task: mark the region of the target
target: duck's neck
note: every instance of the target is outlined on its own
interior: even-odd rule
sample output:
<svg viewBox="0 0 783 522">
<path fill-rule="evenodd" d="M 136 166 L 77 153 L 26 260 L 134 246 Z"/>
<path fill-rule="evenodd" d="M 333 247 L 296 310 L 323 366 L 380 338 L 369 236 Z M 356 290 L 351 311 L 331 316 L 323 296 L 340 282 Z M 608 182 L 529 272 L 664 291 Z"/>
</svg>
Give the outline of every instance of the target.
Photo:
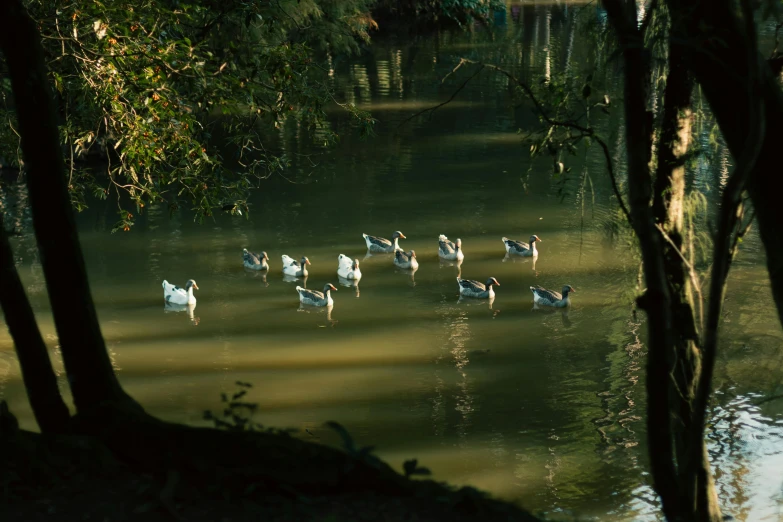
<svg viewBox="0 0 783 522">
<path fill-rule="evenodd" d="M 532 241 L 534 242 L 531 242 L 530 249 L 534 255 L 537 255 L 536 241 Z"/>
<path fill-rule="evenodd" d="M 196 300 L 195 299 L 193 291 L 193 286 L 190 286 L 188 289 L 188 303 L 191 303 Z"/>
<path fill-rule="evenodd" d="M 567 290 L 563 292 L 561 302 L 563 306 L 566 306 L 569 302 L 569 291 Z"/>
<path fill-rule="evenodd" d="M 394 237 L 393 242 L 393 248 L 395 251 L 399 249 L 398 240 L 399 239 L 398 237 Z"/>
<path fill-rule="evenodd" d="M 301 269 L 303 277 L 308 275 L 307 266 L 306 262 L 302 261 L 301 262 Z"/>
<path fill-rule="evenodd" d="M 491 298 L 495 296 L 494 290 L 493 287 L 495 285 L 489 285 L 488 288 L 488 296 Z"/>
</svg>

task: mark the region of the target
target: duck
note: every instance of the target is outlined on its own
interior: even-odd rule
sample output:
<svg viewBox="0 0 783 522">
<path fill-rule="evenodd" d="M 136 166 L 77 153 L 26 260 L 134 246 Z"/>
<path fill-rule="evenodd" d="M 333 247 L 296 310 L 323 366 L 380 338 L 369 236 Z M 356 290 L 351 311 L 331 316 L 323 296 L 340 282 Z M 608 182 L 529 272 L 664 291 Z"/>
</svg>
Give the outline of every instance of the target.
<svg viewBox="0 0 783 522">
<path fill-rule="evenodd" d="M 549 306 L 557 308 L 565 308 L 571 305 L 569 293 L 575 293 L 575 290 L 569 285 L 564 285 L 562 288 L 562 294 L 536 285 L 530 287 L 534 297 L 534 303 L 543 306 Z"/>
<path fill-rule="evenodd" d="M 266 252 L 261 252 L 260 254 L 256 254 L 245 249 L 243 249 L 243 263 L 244 267 L 253 270 L 268 270 L 269 266 L 267 262 L 268 256 Z"/>
<path fill-rule="evenodd" d="M 302 256 L 301 260 L 298 262 L 292 258 L 284 254 L 282 256 L 283 274 L 298 277 L 308 277 L 307 265 L 311 264 L 309 260 L 306 256 Z"/>
<path fill-rule="evenodd" d="M 445 235 L 441 234 L 439 237 L 439 248 L 438 253 L 440 258 L 451 261 L 461 261 L 465 258 L 461 248 L 461 239 L 457 238 L 455 242 L 451 242 Z"/>
<path fill-rule="evenodd" d="M 529 244 L 521 241 L 512 240 L 506 237 L 502 238 L 507 253 L 511 255 L 516 255 L 526 257 L 534 257 L 538 256 L 538 252 L 535 243 L 542 241 L 537 235 L 531 235 L 529 239 L 530 243 Z"/>
<path fill-rule="evenodd" d="M 164 298 L 167 303 L 182 305 L 196 304 L 196 299 L 193 293 L 193 289 L 198 290 L 199 288 L 194 279 L 191 279 L 187 281 L 184 289 L 171 284 L 164 280 L 162 284 L 164 291 Z"/>
<path fill-rule="evenodd" d="M 457 277 L 456 279 L 460 288 L 460 295 L 469 297 L 494 299 L 495 295 L 493 288 L 493 286 L 500 286 L 499 282 L 493 277 L 488 278 L 485 284 L 483 284 L 477 281 L 464 279 Z"/>
<path fill-rule="evenodd" d="M 399 238 L 405 239 L 406 237 L 401 231 L 395 231 L 392 235 L 392 239 L 391 241 L 384 238 L 373 236 L 363 233 L 362 235 L 365 240 L 367 248 L 369 252 L 384 253 L 392 253 L 401 249 L 397 242 Z"/>
<path fill-rule="evenodd" d="M 361 279 L 362 275 L 359 265 L 359 260 L 355 258 L 352 262 L 349 257 L 339 253 L 338 260 L 338 266 L 337 273 L 339 277 L 350 280 L 357 280 Z"/>
<path fill-rule="evenodd" d="M 398 267 L 404 269 L 410 269 L 414 270 L 418 269 L 418 264 L 415 252 L 416 251 L 412 250 L 407 253 L 401 250 L 395 252 L 394 264 Z"/>
<path fill-rule="evenodd" d="M 329 291 L 338 291 L 336 287 L 329 283 L 327 283 L 323 288 L 323 293 L 315 290 L 310 290 L 297 286 L 296 290 L 299 294 L 301 304 L 321 307 L 326 306 L 333 306 L 333 301 Z"/>
</svg>

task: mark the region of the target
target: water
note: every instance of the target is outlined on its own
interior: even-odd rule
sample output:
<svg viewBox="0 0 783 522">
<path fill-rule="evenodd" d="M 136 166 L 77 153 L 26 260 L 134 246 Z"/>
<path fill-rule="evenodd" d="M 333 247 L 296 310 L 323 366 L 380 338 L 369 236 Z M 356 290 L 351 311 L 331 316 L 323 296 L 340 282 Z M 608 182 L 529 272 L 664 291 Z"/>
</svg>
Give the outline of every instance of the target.
<svg viewBox="0 0 783 522">
<path fill-rule="evenodd" d="M 359 445 L 376 445 L 378 454 L 396 468 L 414 456 L 440 480 L 476 486 L 556 519 L 656 520 L 657 504 L 647 474 L 644 419 L 645 324 L 630 312 L 639 261 L 622 231 L 614 232 L 616 206 L 598 154 L 570 159 L 573 169 L 565 178 L 554 178 L 546 161 L 531 163 L 516 131 L 536 122 L 525 106 L 509 108 L 506 83 L 486 72 L 435 114 L 400 124 L 417 111 L 446 100 L 469 73 L 438 83 L 463 55 L 502 63 L 524 76 L 570 69 L 582 71 L 594 57 L 573 24 L 574 8 L 520 4 L 502 19 L 495 35 L 447 33 L 404 43 L 378 40 L 366 56 L 335 63 L 334 87 L 342 97 L 372 111 L 380 121 L 377 138 L 359 142 L 342 116 L 335 114 L 342 145 L 325 154 L 313 148 L 301 130 L 288 125 L 277 138 L 295 162 L 287 177 L 267 180 L 253 196 L 250 218 L 221 215 L 199 226 L 188 213 L 150 207 L 130 233 L 108 234 L 116 215 L 116 201 L 96 202 L 77 218 L 94 296 L 109 349 L 122 384 L 150 413 L 169 420 L 204 426 L 203 410 L 221 411 L 220 394 L 234 392 L 237 379 L 255 384 L 247 398 L 261 406 L 255 420 L 270 426 L 297 428 L 305 439 L 337 445 L 339 439 L 322 424 L 331 419 L 345 425 Z M 741 520 L 781 520 L 783 455 L 783 400 L 757 402 L 783 392 L 782 333 L 771 303 L 761 244 L 753 233 L 744 243 L 730 280 L 715 386 L 718 390 L 709 431 L 710 449 L 724 510 Z M 11 183 L 2 188 L 6 222 L 22 233 L 13 241 L 19 268 L 67 394 L 23 189 Z M 308 256 L 312 263 L 306 287 L 320 289 L 328 281 L 338 286 L 333 310 L 300 310 L 294 282 L 283 281 L 279 255 Z M 27 429 L 35 428 L 6 330 L 0 336 L 0 393 Z M 365 257 L 362 232 L 387 237 L 396 229 L 404 232 L 403 248 L 416 250 L 421 267 L 413 276 L 394 267 L 389 256 Z M 568 283 L 577 289 L 569 314 L 532 311 L 532 284 L 557 289 Z M 163 309 L 161 280 L 183 285 L 191 277 L 200 285 L 193 315 Z M 483 281 L 493 275 L 500 283 L 495 301 L 458 301 L 456 275 Z M 542 237 L 539 261 L 505 259 L 501 236 L 525 240 L 533 233 Z M 438 262 L 436 251 L 440 233 L 463 240 L 466 261 L 459 267 Z M 364 276 L 357 289 L 339 284 L 336 274 L 339 253 L 360 259 Z M 241 251 L 268 251 L 272 268 L 267 276 L 242 269 Z M 620 114 L 612 114 L 603 125 L 618 160 L 623 150 L 617 136 Z M 700 187 L 718 186 L 720 171 L 698 172 L 692 183 Z M 584 166 L 593 178 L 596 199 L 579 191 Z M 605 71 L 607 89 L 614 94 L 610 71 Z"/>
</svg>

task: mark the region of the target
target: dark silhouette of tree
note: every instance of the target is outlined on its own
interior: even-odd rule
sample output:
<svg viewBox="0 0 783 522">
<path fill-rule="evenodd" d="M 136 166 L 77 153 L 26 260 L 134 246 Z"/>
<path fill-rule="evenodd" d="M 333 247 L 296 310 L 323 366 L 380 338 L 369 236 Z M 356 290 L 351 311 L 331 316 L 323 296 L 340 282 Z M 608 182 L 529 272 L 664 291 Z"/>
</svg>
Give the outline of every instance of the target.
<svg viewBox="0 0 783 522">
<path fill-rule="evenodd" d="M 27 168 L 26 177 L 35 233 L 64 363 L 77 411 L 82 411 L 103 402 L 134 403 L 120 386 L 112 368 L 98 322 L 67 189 L 54 106 L 47 80 L 42 48 L 35 25 L 19 1 L 3 2 L 1 18 L 5 21 L 0 40 L 10 75 L 22 141 L 21 146 Z M 52 379 L 42 369 L 36 378 L 41 386 Z M 36 360 L 48 354 L 39 348 L 35 352 Z M 20 351 L 27 351 L 31 345 L 20 344 Z M 44 369 L 50 363 L 38 365 Z M 25 335 L 34 336 L 29 330 Z"/>
</svg>

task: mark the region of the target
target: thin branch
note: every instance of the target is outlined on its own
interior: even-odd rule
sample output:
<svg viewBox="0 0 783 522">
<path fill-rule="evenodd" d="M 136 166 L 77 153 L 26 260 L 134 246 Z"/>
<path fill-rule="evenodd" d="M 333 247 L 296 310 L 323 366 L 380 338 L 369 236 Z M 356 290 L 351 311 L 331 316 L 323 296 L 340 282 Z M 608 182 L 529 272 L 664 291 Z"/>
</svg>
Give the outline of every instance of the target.
<svg viewBox="0 0 783 522">
<path fill-rule="evenodd" d="M 618 200 L 620 206 L 629 223 L 632 224 L 631 216 L 620 193 L 617 183 L 612 160 L 608 145 L 599 137 L 591 127 L 586 127 L 572 122 L 556 120 L 550 117 L 546 112 L 541 102 L 539 101 L 530 87 L 508 71 L 492 64 L 485 64 L 467 59 L 462 59 L 469 63 L 474 63 L 483 65 L 500 73 L 519 86 L 531 100 L 534 103 L 536 110 L 549 125 L 570 128 L 577 130 L 597 141 L 603 150 L 614 193 Z"/>
<path fill-rule="evenodd" d="M 775 395 L 767 397 L 766 397 L 758 401 L 754 402 L 754 405 L 758 406 L 775 400 L 783 398 L 783 394 L 777 394 L 779 395 Z"/>
<path fill-rule="evenodd" d="M 463 90 L 466 85 L 485 68 L 482 64 L 478 69 L 457 88 L 452 94 L 449 99 L 435 106 L 421 110 L 401 122 L 398 126 L 398 128 L 415 118 L 429 111 L 431 119 L 433 113 L 438 109 L 454 100 L 457 95 Z M 455 70 L 460 66 L 458 65 L 454 70 Z"/>
<path fill-rule="evenodd" d="M 401 125 L 426 112 L 435 110 L 451 102 L 460 91 L 481 71 L 485 68 L 493 70 L 503 75 L 520 87 L 535 106 L 535 110 L 544 120 L 548 124 L 554 127 L 564 127 L 579 131 L 583 137 L 589 137 L 599 143 L 603 151 L 614 194 L 617 199 L 621 209 L 629 224 L 632 224 L 631 215 L 620 192 L 615 173 L 614 165 L 609 148 L 605 141 L 596 134 L 592 127 L 586 127 L 571 121 L 563 121 L 550 117 L 542 104 L 535 95 L 531 87 L 506 70 L 498 66 L 477 61 L 462 57 L 457 65 L 444 79 L 455 72 L 464 64 L 473 64 L 481 66 L 474 74 L 463 83 L 447 101 L 430 108 L 419 111 L 399 124 Z"/>
<path fill-rule="evenodd" d="M 695 270 L 693 266 L 669 235 L 665 231 L 661 224 L 657 223 L 655 225 L 664 239 L 678 255 L 688 270 L 690 278 L 696 292 L 697 292 L 699 301 L 699 321 L 700 331 L 703 331 L 704 322 L 703 313 L 703 298 L 701 284 L 698 278 Z"/>
</svg>

